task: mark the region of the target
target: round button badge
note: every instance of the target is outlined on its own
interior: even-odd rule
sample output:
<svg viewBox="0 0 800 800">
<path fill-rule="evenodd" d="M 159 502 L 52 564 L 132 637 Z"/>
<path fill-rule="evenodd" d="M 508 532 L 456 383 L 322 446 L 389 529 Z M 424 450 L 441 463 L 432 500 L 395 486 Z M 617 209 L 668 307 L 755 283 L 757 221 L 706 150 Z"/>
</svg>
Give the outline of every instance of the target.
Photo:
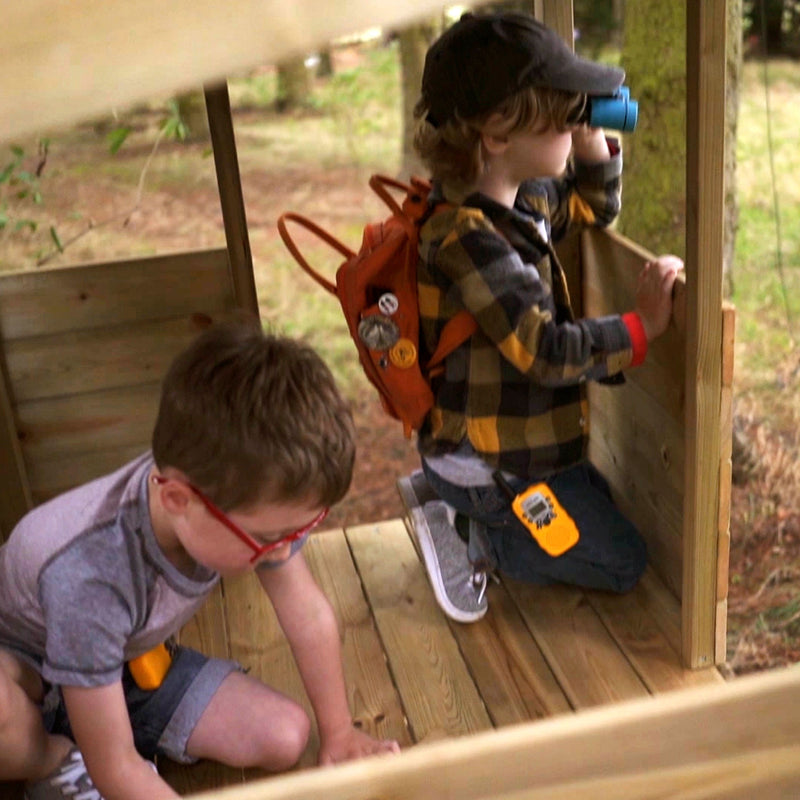
<svg viewBox="0 0 800 800">
<path fill-rule="evenodd" d="M 389 357 L 392 364 L 402 369 L 407 369 L 411 367 L 416 363 L 417 357 L 417 351 L 413 342 L 406 338 L 401 338 L 389 349 Z"/>
<path fill-rule="evenodd" d="M 378 302 L 378 307 L 382 314 L 387 316 L 391 316 L 396 313 L 399 307 L 399 301 L 395 294 L 390 292 L 386 292 L 379 297 Z"/>
</svg>

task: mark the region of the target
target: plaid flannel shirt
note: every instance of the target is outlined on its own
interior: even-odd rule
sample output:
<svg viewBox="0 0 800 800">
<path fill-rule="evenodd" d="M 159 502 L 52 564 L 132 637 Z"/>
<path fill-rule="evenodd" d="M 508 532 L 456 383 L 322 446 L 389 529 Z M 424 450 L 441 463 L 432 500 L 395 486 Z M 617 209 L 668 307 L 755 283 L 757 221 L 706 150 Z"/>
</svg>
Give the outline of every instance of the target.
<svg viewBox="0 0 800 800">
<path fill-rule="evenodd" d="M 477 319 L 478 331 L 446 359 L 443 374 L 432 381 L 436 401 L 419 436 L 420 452 L 430 455 L 453 451 L 466 436 L 476 452 L 490 465 L 523 477 L 539 478 L 584 458 L 588 435 L 588 412 L 584 381 L 612 377 L 632 363 L 634 353 L 629 327 L 621 316 L 574 320 L 564 273 L 550 244 L 540 232 L 541 225 L 555 242 L 577 226 L 609 224 L 620 211 L 621 154 L 615 146 L 611 160 L 602 164 L 572 164 L 563 178 L 523 183 L 512 210 L 477 192 L 458 205 L 434 213 L 421 229 L 418 274 L 421 356 L 424 361 L 434 350 L 445 322 L 464 308 Z M 430 201 L 434 204 L 446 199 L 437 187 Z"/>
</svg>

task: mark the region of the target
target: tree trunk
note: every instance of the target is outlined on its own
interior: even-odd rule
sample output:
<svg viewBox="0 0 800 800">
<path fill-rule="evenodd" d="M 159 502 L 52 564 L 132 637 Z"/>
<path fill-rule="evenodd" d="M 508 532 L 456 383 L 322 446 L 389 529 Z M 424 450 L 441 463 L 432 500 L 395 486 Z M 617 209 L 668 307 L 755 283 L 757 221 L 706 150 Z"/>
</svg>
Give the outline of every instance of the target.
<svg viewBox="0 0 800 800">
<path fill-rule="evenodd" d="M 305 65 L 305 58 L 301 56 L 278 65 L 278 78 L 276 107 L 279 112 L 283 112 L 301 107 L 306 103 L 311 91 L 311 82 L 309 72 Z"/>
<path fill-rule="evenodd" d="M 424 168 L 413 148 L 413 138 L 415 123 L 413 112 L 419 98 L 425 55 L 433 37 L 433 27 L 428 24 L 419 24 L 404 29 L 398 32 L 401 73 L 403 107 L 402 112 L 403 131 L 402 136 L 401 175 L 404 179 L 413 174 L 425 175 Z"/>
<path fill-rule="evenodd" d="M 640 102 L 640 112 L 636 131 L 626 137 L 623 202 L 619 226 L 621 231 L 656 253 L 671 252 L 683 257 L 685 253 L 685 170 L 686 158 L 685 127 L 686 23 L 685 4 L 676 0 L 639 0 L 625 4 L 624 42 L 621 62 L 627 73 L 626 84 L 630 86 L 632 96 Z"/>
<path fill-rule="evenodd" d="M 725 207 L 723 253 L 723 292 L 726 297 L 730 297 L 733 291 L 735 243 L 739 212 L 736 173 L 736 157 L 739 99 L 739 92 L 743 55 L 742 25 L 743 5 L 742 0 L 728 0 L 728 28 L 726 78 L 726 130 L 725 153 Z"/>
<path fill-rule="evenodd" d="M 330 48 L 326 48 L 319 53 L 319 61 L 316 72 L 318 78 L 326 78 L 331 77 L 334 73 L 333 61 L 332 56 L 332 52 Z"/>
</svg>

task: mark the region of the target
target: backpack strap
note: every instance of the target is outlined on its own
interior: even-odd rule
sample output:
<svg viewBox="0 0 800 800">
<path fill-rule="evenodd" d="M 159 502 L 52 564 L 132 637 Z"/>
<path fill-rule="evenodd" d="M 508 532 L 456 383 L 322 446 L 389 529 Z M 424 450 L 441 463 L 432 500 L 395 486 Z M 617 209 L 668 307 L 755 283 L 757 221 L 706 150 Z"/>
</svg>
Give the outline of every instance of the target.
<svg viewBox="0 0 800 800">
<path fill-rule="evenodd" d="M 429 379 L 443 373 L 443 360 L 458 347 L 470 338 L 478 329 L 477 321 L 468 311 L 462 310 L 447 322 L 442 331 L 436 348 L 427 364 L 427 372 Z"/>
<path fill-rule="evenodd" d="M 333 283 L 325 278 L 312 267 L 302 254 L 289 233 L 286 223 L 291 221 L 305 228 L 336 250 L 348 260 L 357 254 L 331 234 L 323 229 L 307 217 L 291 212 L 286 212 L 279 217 L 277 224 L 280 235 L 288 249 L 300 265 L 313 279 L 330 293 L 336 295 L 338 290 Z"/>
</svg>

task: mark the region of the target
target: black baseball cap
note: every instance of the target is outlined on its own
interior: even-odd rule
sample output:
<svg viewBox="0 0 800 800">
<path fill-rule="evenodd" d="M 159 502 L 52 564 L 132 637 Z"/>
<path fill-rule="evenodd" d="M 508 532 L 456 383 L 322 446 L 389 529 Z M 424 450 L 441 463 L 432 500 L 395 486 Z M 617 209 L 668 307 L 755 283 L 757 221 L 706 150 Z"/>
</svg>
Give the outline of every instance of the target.
<svg viewBox="0 0 800 800">
<path fill-rule="evenodd" d="M 620 68 L 596 63 L 576 56 L 556 33 L 528 15 L 520 12 L 500 12 L 480 15 L 466 13 L 434 42 L 426 56 L 422 81 L 422 97 L 428 108 L 428 120 L 435 125 L 443 124 L 457 113 L 464 118 L 470 118 L 489 111 L 518 90 L 528 87 L 544 87 L 590 95 L 613 95 L 622 84 L 626 73 Z"/>
</svg>

